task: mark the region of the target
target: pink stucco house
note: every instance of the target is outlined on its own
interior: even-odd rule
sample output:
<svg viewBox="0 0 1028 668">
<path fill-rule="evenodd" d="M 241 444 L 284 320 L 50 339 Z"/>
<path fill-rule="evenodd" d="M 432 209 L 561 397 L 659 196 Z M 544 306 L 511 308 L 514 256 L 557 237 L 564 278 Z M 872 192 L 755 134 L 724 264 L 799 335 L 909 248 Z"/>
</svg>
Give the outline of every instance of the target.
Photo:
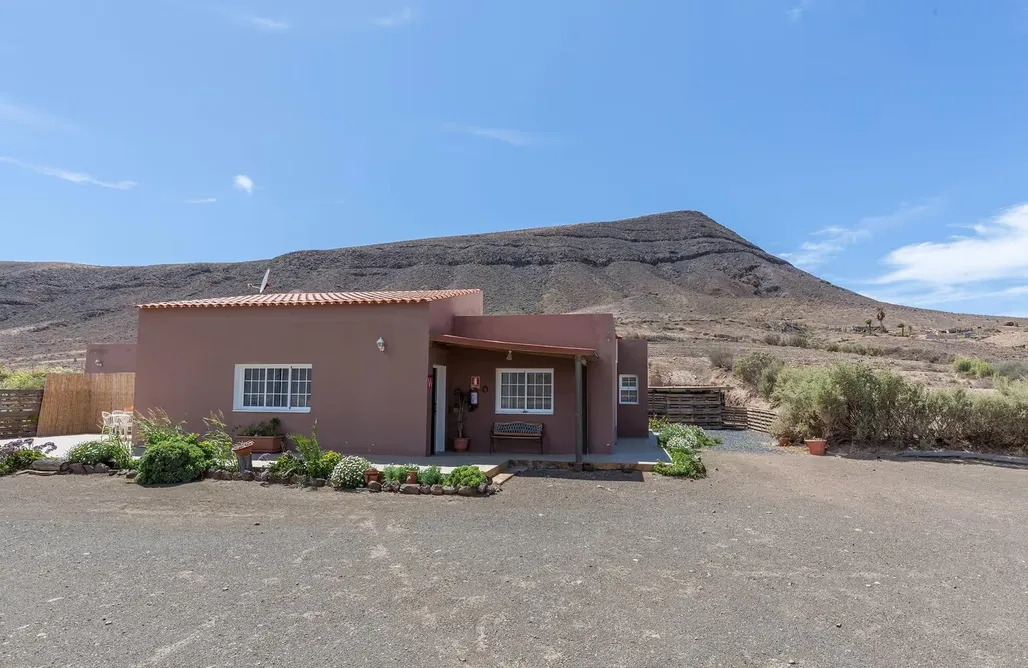
<svg viewBox="0 0 1028 668">
<path fill-rule="evenodd" d="M 478 389 L 478 406 L 467 415 L 465 430 L 472 452 L 489 451 L 496 422 L 522 421 L 543 425 L 542 452 L 554 454 L 610 454 L 618 437 L 644 437 L 647 433 L 647 342 L 618 338 L 611 314 L 484 315 L 481 290 L 441 290 L 433 291 L 268 294 L 141 304 L 135 353 L 135 410 L 160 408 L 198 432 L 207 413 L 221 410 L 233 426 L 279 417 L 286 432 L 309 432 L 315 419 L 322 446 L 345 453 L 418 457 L 450 451 L 455 433 L 453 405 L 456 390 Z M 495 447 L 501 452 L 540 451 L 538 442 L 500 440 Z"/>
</svg>

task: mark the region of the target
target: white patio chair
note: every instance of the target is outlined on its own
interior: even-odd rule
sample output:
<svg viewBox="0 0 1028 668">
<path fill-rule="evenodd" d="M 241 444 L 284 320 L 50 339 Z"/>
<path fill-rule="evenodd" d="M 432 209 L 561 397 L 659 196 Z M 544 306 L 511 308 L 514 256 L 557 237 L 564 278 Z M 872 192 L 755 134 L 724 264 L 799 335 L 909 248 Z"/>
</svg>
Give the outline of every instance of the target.
<svg viewBox="0 0 1028 668">
<path fill-rule="evenodd" d="M 113 432 L 120 440 L 127 439 L 131 440 L 132 424 L 132 415 L 126 411 L 116 410 L 111 412 L 111 417 Z"/>
<path fill-rule="evenodd" d="M 104 435 L 111 433 L 113 433 L 114 426 L 113 417 L 112 413 L 105 411 L 101 413 L 102 417 L 102 429 L 101 434 Z"/>
</svg>

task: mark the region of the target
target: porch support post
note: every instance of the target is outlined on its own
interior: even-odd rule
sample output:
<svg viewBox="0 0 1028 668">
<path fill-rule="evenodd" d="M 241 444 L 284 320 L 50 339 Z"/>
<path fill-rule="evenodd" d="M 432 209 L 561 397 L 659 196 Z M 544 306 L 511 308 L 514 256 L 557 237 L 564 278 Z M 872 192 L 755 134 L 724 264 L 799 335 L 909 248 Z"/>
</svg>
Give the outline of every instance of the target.
<svg viewBox="0 0 1028 668">
<path fill-rule="evenodd" d="M 585 433 L 583 421 L 584 410 L 583 399 L 583 366 L 584 360 L 582 356 L 575 356 L 575 383 L 576 405 L 575 434 L 575 468 L 580 471 L 583 467 L 584 439 L 584 433 Z"/>
</svg>

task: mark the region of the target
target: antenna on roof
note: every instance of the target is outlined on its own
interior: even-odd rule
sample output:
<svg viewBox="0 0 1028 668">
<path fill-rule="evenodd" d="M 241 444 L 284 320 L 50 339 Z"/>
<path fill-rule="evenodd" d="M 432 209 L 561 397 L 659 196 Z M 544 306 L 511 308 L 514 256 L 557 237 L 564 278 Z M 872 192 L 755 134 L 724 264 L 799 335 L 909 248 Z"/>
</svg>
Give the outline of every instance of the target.
<svg viewBox="0 0 1028 668">
<path fill-rule="evenodd" d="M 270 287 L 269 283 L 270 273 L 270 267 L 264 274 L 263 278 L 259 287 L 248 283 L 248 287 L 253 289 L 257 289 L 259 294 L 263 294 L 268 287 Z"/>
</svg>

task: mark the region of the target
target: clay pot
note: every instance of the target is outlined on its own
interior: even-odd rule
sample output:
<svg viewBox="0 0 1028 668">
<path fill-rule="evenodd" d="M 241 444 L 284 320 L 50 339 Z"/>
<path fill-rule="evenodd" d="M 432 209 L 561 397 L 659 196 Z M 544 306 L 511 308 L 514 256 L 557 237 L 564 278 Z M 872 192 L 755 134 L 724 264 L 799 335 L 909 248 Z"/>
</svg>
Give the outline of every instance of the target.
<svg viewBox="0 0 1028 668">
<path fill-rule="evenodd" d="M 417 484 L 417 478 L 418 472 L 412 470 L 407 472 L 406 483 L 409 484 Z"/>
<path fill-rule="evenodd" d="M 779 443 L 778 443 L 780 447 L 786 447 L 792 444 L 790 438 L 786 437 L 782 437 L 780 438 L 779 439 Z"/>
<path fill-rule="evenodd" d="M 367 486 L 372 482 L 378 480 L 380 473 L 376 468 L 372 467 L 366 469 L 364 473 L 365 481 L 365 486 Z"/>
<path fill-rule="evenodd" d="M 454 438 L 453 442 L 454 450 L 460 452 L 467 451 L 469 446 L 469 439 L 465 438 Z"/>
<path fill-rule="evenodd" d="M 821 456 L 825 455 L 826 443 L 825 439 L 806 439 L 805 442 L 811 455 Z"/>
<path fill-rule="evenodd" d="M 253 449 L 254 443 L 251 441 L 243 441 L 234 445 L 231 449 L 234 454 L 238 456 L 244 457 L 251 454 Z"/>
</svg>

